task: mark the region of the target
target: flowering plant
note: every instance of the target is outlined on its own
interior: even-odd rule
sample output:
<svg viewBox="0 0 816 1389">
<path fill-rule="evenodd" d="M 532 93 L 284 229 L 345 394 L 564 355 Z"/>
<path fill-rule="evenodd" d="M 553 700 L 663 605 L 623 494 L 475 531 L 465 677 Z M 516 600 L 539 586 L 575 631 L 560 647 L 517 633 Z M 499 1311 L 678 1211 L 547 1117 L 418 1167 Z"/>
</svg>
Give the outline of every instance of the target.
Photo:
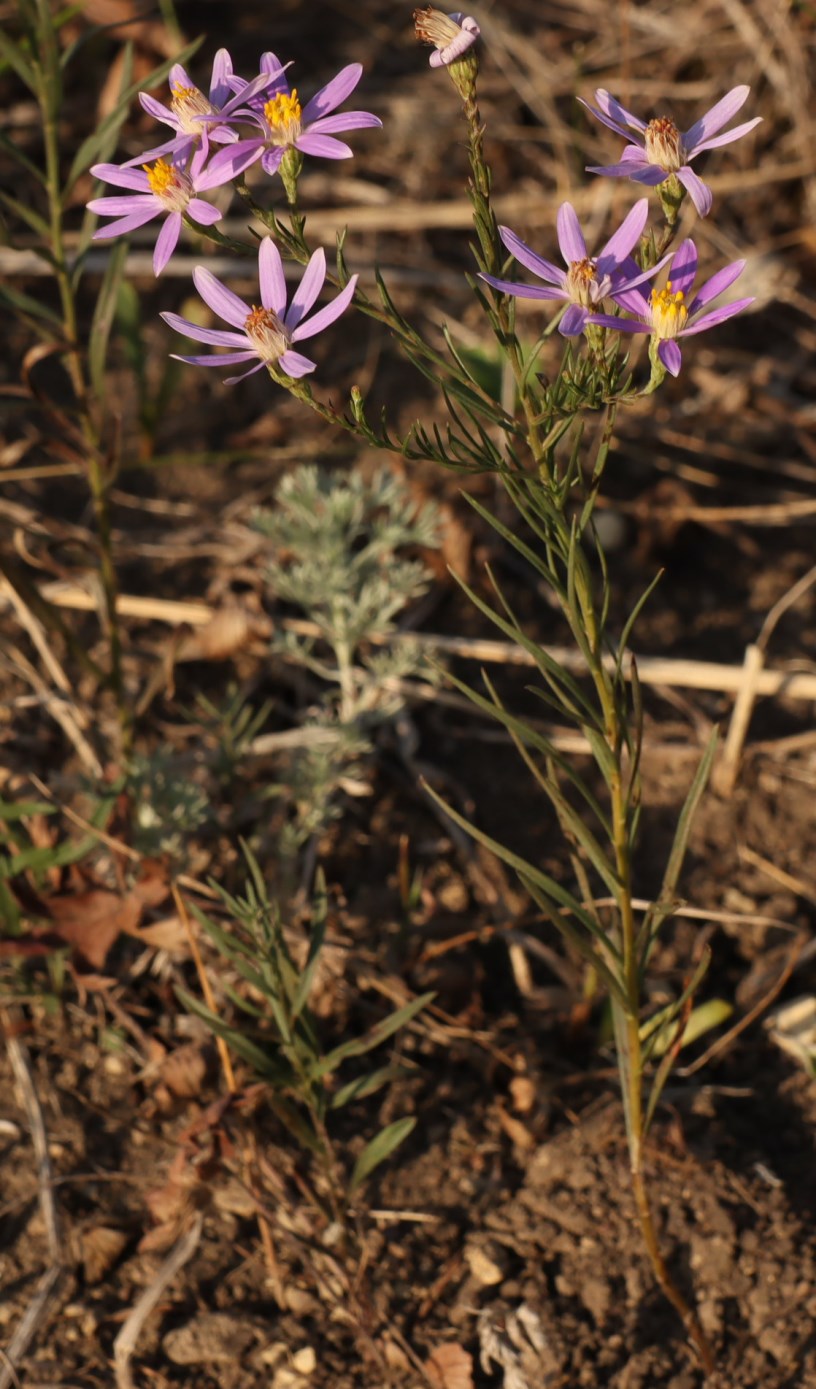
<svg viewBox="0 0 816 1389">
<path fill-rule="evenodd" d="M 425 338 L 399 311 L 382 276 L 370 295 L 349 268 L 344 234 L 338 236 L 334 264 L 308 239 L 298 189 L 305 157 L 346 160 L 354 151 L 339 135 L 379 128 L 380 117 L 365 110 L 339 110 L 363 80 L 361 64 L 347 64 L 303 105 L 285 64 L 270 50 L 247 79 L 236 72 L 226 49 L 215 54 L 206 96 L 187 67 L 193 51 L 181 53 L 159 75 L 170 78 L 170 106 L 142 94 L 142 109 L 172 131 L 171 137 L 121 164 L 108 162 L 124 110 L 83 151 L 82 169 L 125 193 L 89 199 L 88 212 L 111 219 L 92 234 L 97 241 L 117 240 L 161 217 L 152 263 L 158 277 L 187 229 L 220 250 L 258 259 L 258 304 L 241 297 L 201 259 L 192 278 L 204 306 L 226 326 L 196 322 L 168 308 L 161 314 L 166 326 L 215 351 L 176 358 L 195 367 L 246 366 L 227 386 L 259 373 L 335 427 L 409 464 L 418 459 L 466 472 L 491 471 L 515 514 L 512 524 L 473 498 L 472 505 L 550 595 L 571 635 L 575 660 L 561 660 L 534 638 L 491 576 L 495 598 L 461 583 L 476 608 L 533 661 L 539 696 L 578 734 L 593 763 L 592 775 L 568 759 L 547 732 L 509 709 L 489 680 L 477 691 L 451 676 L 452 683 L 508 734 L 561 829 L 570 868 L 559 877 L 442 802 L 443 813 L 514 871 L 541 915 L 586 965 L 591 988 L 604 990 L 613 1022 L 634 1197 L 653 1274 L 683 1321 L 707 1372 L 714 1362 L 699 1319 L 676 1285 L 661 1253 L 645 1174 L 644 1143 L 705 972 L 705 958 L 663 1009 L 651 1011 L 646 987 L 649 960 L 662 925 L 673 910 L 693 813 L 705 788 L 716 744 L 708 745 L 680 816 L 659 893 L 645 908 L 636 893 L 634 858 L 642 799 L 642 717 L 637 668 L 628 646 L 644 599 L 616 626 L 609 564 L 594 520 L 619 414 L 681 372 L 681 341 L 721 325 L 750 306 L 751 297 L 709 307 L 742 273 L 743 260 L 715 269 L 695 292 L 699 254 L 692 238 L 674 243 L 686 193 L 697 215 L 709 216 L 713 196 L 690 163 L 748 134 L 760 118 L 723 130 L 748 99 L 748 87 L 736 86 L 683 133 L 667 116 L 643 120 L 600 88 L 589 111 L 628 142 L 619 163 L 590 170 L 656 189 L 660 211 L 652 223 L 649 197 L 639 198 L 592 256 L 572 203 L 561 204 L 553 231 L 565 268 L 547 260 L 495 217 L 478 96 L 480 26 L 470 15 L 427 7 L 415 11 L 416 36 L 431 47 L 429 81 L 450 79 L 462 99 L 474 227 L 473 290 L 513 388 L 499 395 L 484 384 L 448 331 L 442 346 Z M 97 526 L 110 667 L 106 675 L 84 651 L 79 658 L 117 697 L 124 746 L 133 733 L 122 673 L 109 493 L 116 470 L 107 463 L 119 416 L 99 410 L 113 306 L 125 275 L 126 247 L 112 247 L 86 360 L 78 346 L 77 268 L 69 262 L 62 220 L 78 171 L 61 187 L 53 175 L 45 180 L 50 218 L 29 219 L 34 230 L 52 231 L 48 255 L 61 292 L 61 336 L 81 427 L 71 442 L 86 463 Z M 316 394 L 310 382 L 318 364 L 298 349 L 354 309 L 384 325 L 411 362 L 439 388 L 445 422 L 395 429 L 386 410 L 373 423 L 361 389 L 352 386 L 345 408 Z M 352 533 L 348 560 L 329 563 L 316 544 L 306 572 L 279 570 L 281 592 L 304 592 L 330 615 L 342 723 L 371 713 L 353 652 L 369 633 L 351 630 L 344 584 L 361 558 Z M 38 6 L 39 27 L 12 56 L 38 100 L 48 168 L 59 169 L 56 141 L 60 54 Z M 373 541 L 359 603 L 391 616 L 397 579 Z M 517 299 L 557 305 L 531 348 L 516 330 Z M 233 193 L 256 222 L 244 240 L 226 237 L 217 226 Z M 556 372 L 540 370 L 542 346 L 557 328 L 565 342 Z M 626 346 L 639 335 L 649 337 L 649 376 Z M 403 596 L 420 588 L 410 559 L 400 574 Z M 291 503 L 315 494 L 316 484 L 301 478 Z M 508 277 L 512 257 L 540 283 Z M 286 284 L 290 261 L 303 268 L 293 293 Z M 299 983 L 288 1002 L 301 1006 L 306 993 Z M 53 313 L 48 313 L 43 341 L 53 342 Z M 646 289 L 665 266 L 665 286 Z M 359 658 L 376 675 L 376 655 Z M 334 297 L 317 307 L 327 283 Z M 380 663 L 378 701 L 387 681 Z M 204 196 L 220 189 L 218 207 Z"/>
</svg>

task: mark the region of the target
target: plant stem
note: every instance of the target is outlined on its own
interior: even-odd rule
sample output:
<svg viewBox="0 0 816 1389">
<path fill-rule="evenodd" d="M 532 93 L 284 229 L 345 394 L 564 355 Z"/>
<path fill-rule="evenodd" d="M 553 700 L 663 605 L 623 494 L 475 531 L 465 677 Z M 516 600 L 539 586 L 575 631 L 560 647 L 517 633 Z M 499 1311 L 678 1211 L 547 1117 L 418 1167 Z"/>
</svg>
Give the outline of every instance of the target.
<svg viewBox="0 0 816 1389">
<path fill-rule="evenodd" d="M 117 609 L 118 585 L 113 555 L 112 534 L 108 497 L 110 479 L 101 448 L 101 442 L 88 391 L 78 339 L 76 300 L 65 247 L 63 217 L 64 211 L 60 179 L 59 116 L 61 86 L 59 56 L 49 9 L 40 5 L 38 30 L 41 63 L 38 67 L 37 98 L 42 118 L 46 186 L 49 208 L 50 249 L 61 305 L 67 369 L 87 450 L 86 460 L 99 548 L 100 575 L 104 607 L 104 620 L 110 647 L 109 681 L 116 702 L 123 745 L 126 750 L 130 742 L 130 715 L 124 700 L 121 658 L 122 648 Z"/>
</svg>

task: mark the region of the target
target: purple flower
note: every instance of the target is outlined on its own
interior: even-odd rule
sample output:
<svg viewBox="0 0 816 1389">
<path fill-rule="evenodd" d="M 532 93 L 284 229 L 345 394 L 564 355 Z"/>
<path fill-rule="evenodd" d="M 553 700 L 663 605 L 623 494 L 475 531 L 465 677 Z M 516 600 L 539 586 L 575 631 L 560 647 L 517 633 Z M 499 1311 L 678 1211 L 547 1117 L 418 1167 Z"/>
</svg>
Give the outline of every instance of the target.
<svg viewBox="0 0 816 1389">
<path fill-rule="evenodd" d="M 129 161 L 124 167 L 140 164 L 165 154 L 172 154 L 180 164 L 184 163 L 195 146 L 199 144 L 205 131 L 210 140 L 223 144 L 237 141 L 238 135 L 226 125 L 215 123 L 218 117 L 228 118 L 237 107 L 250 96 L 270 86 L 284 71 L 279 63 L 274 70 L 266 70 L 251 84 L 241 82 L 241 91 L 236 96 L 231 55 L 223 48 L 216 53 L 213 64 L 208 97 L 194 84 L 185 68 L 175 63 L 170 72 L 171 99 L 169 109 L 143 91 L 138 96 L 144 110 L 156 119 L 172 127 L 176 134 L 171 140 L 144 153 Z"/>
<path fill-rule="evenodd" d="M 258 125 L 260 133 L 219 152 L 212 162 L 211 169 L 229 169 L 228 177 L 237 176 L 259 159 L 265 172 L 271 175 L 278 170 L 287 150 L 294 149 L 302 153 L 332 159 L 350 158 L 354 152 L 347 144 L 334 138 L 335 133 L 364 128 L 381 127 L 382 121 L 370 112 L 354 111 L 333 115 L 329 114 L 349 96 L 359 82 L 364 68 L 359 64 L 351 64 L 344 68 L 302 108 L 296 88 L 290 91 L 287 80 L 282 76 L 275 92 L 260 104 L 251 102 L 241 113 Z M 263 62 L 281 67 L 273 54 L 265 54 Z M 246 104 L 250 93 L 247 86 L 240 94 Z"/>
<path fill-rule="evenodd" d="M 731 143 L 753 129 L 762 118 L 758 117 L 722 134 L 716 134 L 742 107 L 750 91 L 748 85 L 734 88 L 685 132 L 680 132 L 674 122 L 666 117 L 658 117 L 647 123 L 623 108 L 608 91 L 599 88 L 595 93 L 597 108 L 578 98 L 597 119 L 629 140 L 619 163 L 608 166 L 588 167 L 588 172 L 626 178 L 655 187 L 674 175 L 689 193 L 699 216 L 704 217 L 710 211 L 713 199 L 710 190 L 690 167 L 690 161 L 704 151 Z"/>
<path fill-rule="evenodd" d="M 560 251 L 567 266 L 566 272 L 540 257 L 507 227 L 498 228 L 504 245 L 532 273 L 547 282 L 545 286 L 534 286 L 502 280 L 487 274 L 479 275 L 493 287 L 516 297 L 566 301 L 568 306 L 559 324 L 559 331 L 568 338 L 582 333 L 593 310 L 615 291 L 634 288 L 656 273 L 669 256 L 647 271 L 643 273 L 629 255 L 643 232 L 648 216 L 648 198 L 638 201 L 596 258 L 589 258 L 586 245 L 574 208 L 568 202 L 562 203 L 557 216 L 557 232 Z"/>
<path fill-rule="evenodd" d="M 444 13 L 430 6 L 423 10 L 414 10 L 415 36 L 421 41 L 434 45 L 434 50 L 428 59 L 432 67 L 448 66 L 462 58 L 481 35 L 477 21 L 463 12 Z"/>
<path fill-rule="evenodd" d="M 212 188 L 230 179 L 229 171 L 202 170 L 208 154 L 207 139 L 194 155 L 188 171 L 160 157 L 153 166 L 142 169 L 110 164 L 97 164 L 89 172 L 103 181 L 132 191 L 126 196 L 93 199 L 87 205 L 91 212 L 116 219 L 95 231 L 93 239 L 100 240 L 128 234 L 158 216 L 167 216 L 155 246 L 153 261 L 154 272 L 157 277 L 165 267 L 177 245 L 184 215 L 203 226 L 209 226 L 221 218 L 220 211 L 197 196 L 200 191 Z"/>
<path fill-rule="evenodd" d="M 226 380 L 226 384 L 234 384 L 266 366 L 274 367 L 290 377 L 299 378 L 313 371 L 316 363 L 292 349 L 292 344 L 316 335 L 341 315 L 352 299 L 357 281 L 356 274 L 333 301 L 306 319 L 322 288 L 326 273 L 325 252 L 320 248 L 313 253 L 288 309 L 284 272 L 280 253 L 271 237 L 264 237 L 259 246 L 259 275 L 261 306 L 249 306 L 201 265 L 195 269 L 193 278 L 199 293 L 207 305 L 236 331 L 204 328 L 173 313 L 163 312 L 161 316 L 173 329 L 200 342 L 233 349 L 227 353 L 198 356 L 173 356 L 188 364 L 217 367 L 258 360 L 250 371 Z"/>
<path fill-rule="evenodd" d="M 676 339 L 697 334 L 729 319 L 754 302 L 753 297 L 734 301 L 702 314 L 700 310 L 732 284 L 740 275 L 746 262 L 741 260 L 729 264 L 705 282 L 693 298 L 687 302 L 697 269 L 698 255 L 693 241 L 685 240 L 674 255 L 671 271 L 671 278 L 663 289 L 653 289 L 648 301 L 639 289 L 631 287 L 612 291 L 612 297 L 623 307 L 636 315 L 636 319 L 625 319 L 603 314 L 591 316 L 588 322 L 622 331 L 651 334 L 660 363 L 674 376 L 678 376 L 682 363 L 681 351 Z"/>
</svg>

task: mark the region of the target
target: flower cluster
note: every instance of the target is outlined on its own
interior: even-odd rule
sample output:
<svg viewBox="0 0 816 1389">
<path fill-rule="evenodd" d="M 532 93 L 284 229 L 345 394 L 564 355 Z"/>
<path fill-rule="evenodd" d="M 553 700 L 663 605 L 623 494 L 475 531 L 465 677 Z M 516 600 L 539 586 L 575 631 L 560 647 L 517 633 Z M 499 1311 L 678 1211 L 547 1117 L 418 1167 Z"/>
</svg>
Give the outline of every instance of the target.
<svg viewBox="0 0 816 1389">
<path fill-rule="evenodd" d="M 484 272 L 480 276 L 499 294 L 562 303 L 558 331 L 569 339 L 585 335 L 594 351 L 602 350 L 604 330 L 651 335 L 652 387 L 681 368 L 680 340 L 727 320 L 753 302 L 749 297 L 704 312 L 708 304 L 736 280 L 745 264 L 738 260 L 712 275 L 690 299 L 698 258 L 694 241 L 685 240 L 676 252 L 666 251 L 686 193 L 702 218 L 712 210 L 712 193 L 690 164 L 702 153 L 731 143 L 752 130 L 760 118 L 723 130 L 745 103 L 750 88 L 737 85 L 684 132 L 665 114 L 646 120 L 626 110 L 606 89 L 595 91 L 596 105 L 581 102 L 599 121 L 628 140 L 618 164 L 589 166 L 589 172 L 630 179 L 657 190 L 668 226 L 659 250 L 647 232 L 649 200 L 641 197 L 596 255 L 590 255 L 575 209 L 566 201 L 557 212 L 557 241 L 565 269 L 543 258 L 507 226 L 497 228 L 503 245 L 540 283 L 530 284 Z M 162 218 L 152 261 L 159 276 L 175 250 L 184 223 L 211 228 L 222 213 L 203 195 L 237 179 L 256 163 L 266 176 L 280 175 L 290 208 L 296 208 L 298 179 L 305 156 L 341 160 L 354 153 L 338 134 L 382 126 L 378 116 L 362 110 L 337 111 L 360 83 L 362 65 L 350 63 L 305 103 L 287 78 L 287 65 L 272 52 L 263 53 L 257 74 L 248 80 L 236 74 L 228 51 L 216 53 L 206 96 L 180 63 L 171 67 L 169 105 L 141 93 L 142 109 L 172 130 L 171 138 L 120 165 L 96 164 L 91 172 L 126 194 L 93 199 L 88 209 L 111 219 L 93 234 L 99 240 L 125 235 L 152 220 Z M 193 276 L 202 299 L 229 327 L 208 329 L 169 312 L 162 315 L 167 324 L 197 341 L 226 349 L 224 353 L 179 358 L 199 366 L 255 362 L 246 376 L 267 366 L 275 377 L 298 379 L 316 366 L 294 346 L 332 323 L 353 300 L 355 276 L 325 308 L 310 314 L 326 277 L 325 254 L 316 250 L 288 307 L 282 261 L 274 240 L 266 236 L 259 248 L 260 306 L 246 304 L 202 266 Z M 432 47 L 430 66 L 447 68 L 474 120 L 479 24 L 461 11 L 446 13 L 430 6 L 414 11 L 416 36 Z M 669 261 L 669 279 L 662 288 L 645 289 Z"/>
<path fill-rule="evenodd" d="M 166 218 L 154 250 L 154 273 L 159 276 L 176 248 L 184 218 L 208 227 L 221 219 L 221 211 L 199 196 L 233 180 L 258 160 L 267 175 L 278 173 L 288 154 L 296 161 L 286 188 L 290 192 L 304 154 L 336 160 L 352 157 L 352 149 L 334 136 L 349 130 L 382 126 L 379 117 L 361 110 L 332 114 L 358 86 L 363 70 L 360 64 L 349 64 L 303 106 L 286 79 L 285 66 L 271 52 L 263 55 L 259 73 L 249 82 L 235 74 L 229 53 L 222 49 L 215 55 L 208 95 L 204 95 L 179 63 L 170 72 L 170 107 L 145 94 L 139 95 L 144 111 L 173 129 L 173 138 L 119 165 L 95 164 L 90 172 L 105 183 L 130 190 L 127 196 L 96 198 L 87 205 L 92 212 L 114 219 L 93 233 L 96 241 L 126 234 L 160 216 Z M 258 133 L 241 138 L 246 125 Z"/>
</svg>

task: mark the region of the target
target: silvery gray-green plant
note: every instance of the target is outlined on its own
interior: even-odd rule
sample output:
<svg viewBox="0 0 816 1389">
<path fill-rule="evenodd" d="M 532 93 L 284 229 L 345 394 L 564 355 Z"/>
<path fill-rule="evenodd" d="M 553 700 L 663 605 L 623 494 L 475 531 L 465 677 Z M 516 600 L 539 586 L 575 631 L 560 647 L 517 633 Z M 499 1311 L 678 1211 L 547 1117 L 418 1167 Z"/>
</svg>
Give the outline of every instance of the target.
<svg viewBox="0 0 816 1389">
<path fill-rule="evenodd" d="M 319 678 L 322 694 L 303 726 L 307 738 L 296 752 L 286 791 L 295 814 L 284 830 L 286 848 L 296 848 L 338 814 L 337 794 L 346 782 L 360 777 L 360 760 L 370 749 L 370 738 L 377 726 L 395 719 L 406 705 L 401 681 L 432 675 L 416 642 L 391 640 L 397 616 L 429 588 L 429 568 L 414 552 L 439 544 L 439 522 L 435 506 L 416 503 L 399 476 L 384 468 L 367 480 L 359 470 L 341 474 L 305 464 L 283 478 L 276 492 L 273 508 L 256 511 L 254 523 L 270 542 L 271 555 L 265 570 L 271 596 L 300 608 L 314 634 L 304 635 L 279 627 L 272 641 L 272 650 Z"/>
</svg>

